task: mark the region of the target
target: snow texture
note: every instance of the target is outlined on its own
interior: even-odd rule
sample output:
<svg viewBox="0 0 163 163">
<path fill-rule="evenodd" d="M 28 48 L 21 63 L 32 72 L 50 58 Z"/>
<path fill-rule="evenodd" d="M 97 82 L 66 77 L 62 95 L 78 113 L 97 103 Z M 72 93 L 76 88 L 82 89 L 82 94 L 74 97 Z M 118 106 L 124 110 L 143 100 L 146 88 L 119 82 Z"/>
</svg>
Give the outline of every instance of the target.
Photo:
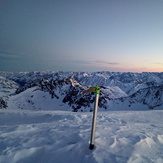
<svg viewBox="0 0 163 163">
<path fill-rule="evenodd" d="M 95 137 L 95 150 L 89 150 L 89 144 L 91 131 L 92 113 L 88 112 L 83 113 L 77 112 L 78 113 L 62 111 L 35 111 L 27 110 L 10 109 L 6 110 L 0 110 L 0 162 L 3 163 L 67 163 L 122 163 L 163 163 L 163 110 L 133 111 L 122 111 L 98 112 L 97 121 L 97 125 Z"/>
</svg>

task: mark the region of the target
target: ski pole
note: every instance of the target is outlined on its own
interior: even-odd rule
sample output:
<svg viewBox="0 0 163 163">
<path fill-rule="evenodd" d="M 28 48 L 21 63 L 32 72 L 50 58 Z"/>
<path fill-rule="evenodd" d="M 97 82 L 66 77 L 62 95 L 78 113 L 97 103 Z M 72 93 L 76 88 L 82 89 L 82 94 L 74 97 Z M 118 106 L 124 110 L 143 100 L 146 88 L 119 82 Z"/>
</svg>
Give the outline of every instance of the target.
<svg viewBox="0 0 163 163">
<path fill-rule="evenodd" d="M 94 149 L 94 141 L 95 137 L 96 123 L 97 113 L 98 109 L 98 105 L 100 90 L 101 88 L 106 89 L 108 88 L 101 86 L 93 86 L 88 89 L 83 91 L 82 94 L 92 92 L 92 90 L 95 94 L 96 95 L 95 100 L 94 108 L 93 113 L 92 128 L 91 133 L 91 137 L 89 149 L 92 149 L 90 150 Z M 88 87 L 80 83 L 79 83 L 74 79 L 71 79 L 67 80 L 67 83 L 71 82 L 69 83 L 71 83 L 73 87 L 80 86 L 80 87 L 84 87 L 88 88 Z"/>
<path fill-rule="evenodd" d="M 91 88 L 82 92 L 83 93 L 87 93 L 91 91 L 93 91 L 95 94 L 96 95 L 95 100 L 93 113 L 92 128 L 91 133 L 91 137 L 89 149 L 92 149 L 90 150 L 94 149 L 94 141 L 95 137 L 96 123 L 97 114 L 98 108 L 98 104 L 100 91 L 100 87 L 98 86 L 92 86 Z"/>
</svg>

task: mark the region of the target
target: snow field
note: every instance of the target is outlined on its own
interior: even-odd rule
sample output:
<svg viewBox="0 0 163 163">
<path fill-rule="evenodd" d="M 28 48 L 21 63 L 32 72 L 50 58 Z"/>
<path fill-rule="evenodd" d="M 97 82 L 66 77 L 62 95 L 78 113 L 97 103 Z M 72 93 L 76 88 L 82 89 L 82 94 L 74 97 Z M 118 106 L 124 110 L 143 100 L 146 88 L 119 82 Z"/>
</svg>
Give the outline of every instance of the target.
<svg viewBox="0 0 163 163">
<path fill-rule="evenodd" d="M 0 110 L 0 163 L 68 163 L 123 163 L 163 163 L 163 111 L 159 110 L 147 111 L 120 111 L 98 112 L 97 119 L 97 124 L 95 138 L 95 150 L 89 150 L 89 144 L 91 132 L 92 118 L 92 113 L 75 113 L 63 111 L 42 111 L 8 110 Z"/>
</svg>

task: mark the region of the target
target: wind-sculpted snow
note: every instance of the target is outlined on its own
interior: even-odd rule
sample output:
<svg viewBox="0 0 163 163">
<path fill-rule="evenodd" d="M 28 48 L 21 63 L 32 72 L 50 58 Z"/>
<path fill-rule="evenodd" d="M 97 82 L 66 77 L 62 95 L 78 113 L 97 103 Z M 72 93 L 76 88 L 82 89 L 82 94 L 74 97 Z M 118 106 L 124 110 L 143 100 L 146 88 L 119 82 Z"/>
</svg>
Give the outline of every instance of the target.
<svg viewBox="0 0 163 163">
<path fill-rule="evenodd" d="M 163 157 L 163 115 L 163 111 L 121 111 L 99 112 L 97 118 L 97 124 L 95 138 L 95 150 L 89 150 L 89 144 L 91 132 L 92 118 L 92 113 L 76 113 L 61 111 L 29 111 L 15 110 L 11 110 L 0 110 L 0 154 L 0 162 L 5 163 L 68 163 L 111 163 L 163 163 Z"/>
</svg>

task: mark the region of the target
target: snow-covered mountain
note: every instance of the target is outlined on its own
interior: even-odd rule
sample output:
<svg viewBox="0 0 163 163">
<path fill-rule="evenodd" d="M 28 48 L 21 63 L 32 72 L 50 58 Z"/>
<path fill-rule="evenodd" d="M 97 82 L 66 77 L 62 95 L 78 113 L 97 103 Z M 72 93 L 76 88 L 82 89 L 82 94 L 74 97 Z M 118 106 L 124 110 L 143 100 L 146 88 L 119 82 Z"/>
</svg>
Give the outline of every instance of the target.
<svg viewBox="0 0 163 163">
<path fill-rule="evenodd" d="M 8 96 L 14 93 L 19 87 L 19 85 L 15 82 L 11 80 L 7 79 L 4 77 L 0 76 L 0 108 L 7 108 L 7 104 Z"/>
<path fill-rule="evenodd" d="M 15 82 L 11 80 L 7 79 L 4 77 L 0 76 L 0 97 L 5 96 L 7 96 L 15 92 L 17 88 L 18 90 L 19 86 L 16 82 Z"/>
<path fill-rule="evenodd" d="M 13 81 L 17 87 L 15 94 L 9 97 L 8 106 L 13 106 L 23 109 L 27 108 L 40 109 L 45 109 L 49 108 L 53 109 L 56 105 L 61 108 L 69 108 L 73 111 L 91 111 L 93 110 L 95 94 L 91 93 L 85 94 L 81 94 L 82 91 L 87 88 L 81 87 L 73 87 L 70 83 L 66 83 L 68 79 L 73 78 L 77 80 L 80 83 L 89 87 L 95 85 L 101 85 L 106 87 L 108 89 L 101 89 L 101 93 L 99 101 L 99 108 L 103 110 L 113 110 L 117 108 L 120 109 L 123 104 L 126 109 L 134 109 L 137 104 L 143 108 L 149 109 L 160 108 L 163 104 L 163 97 L 162 93 L 163 83 L 163 73 L 131 73 L 109 72 L 95 72 L 91 73 L 83 72 L 65 72 L 45 71 L 42 72 L 32 72 L 12 73 L 0 72 L 2 79 L 7 80 Z"/>
<path fill-rule="evenodd" d="M 1 90 L 3 93 L 0 98 L 0 108 L 8 108 L 0 110 L 0 163 L 23 163 L 27 162 L 34 163 L 52 163 L 56 162 L 87 163 L 102 163 L 106 162 L 113 163 L 148 163 L 163 163 L 163 155 L 161 151 L 163 151 L 163 108 L 163 73 L 123 73 L 101 72 L 88 73 L 82 72 L 44 72 L 6 73 L 2 72 L 1 85 Z M 97 117 L 97 123 L 95 137 L 95 147 L 92 151 L 89 148 L 91 132 L 92 118 L 92 113 L 83 111 L 92 111 L 95 97 L 94 93 L 81 94 L 82 91 L 93 85 L 99 85 L 106 86 L 101 89 L 99 101 L 99 111 Z M 77 81 L 71 80 L 76 79 Z"/>
</svg>

